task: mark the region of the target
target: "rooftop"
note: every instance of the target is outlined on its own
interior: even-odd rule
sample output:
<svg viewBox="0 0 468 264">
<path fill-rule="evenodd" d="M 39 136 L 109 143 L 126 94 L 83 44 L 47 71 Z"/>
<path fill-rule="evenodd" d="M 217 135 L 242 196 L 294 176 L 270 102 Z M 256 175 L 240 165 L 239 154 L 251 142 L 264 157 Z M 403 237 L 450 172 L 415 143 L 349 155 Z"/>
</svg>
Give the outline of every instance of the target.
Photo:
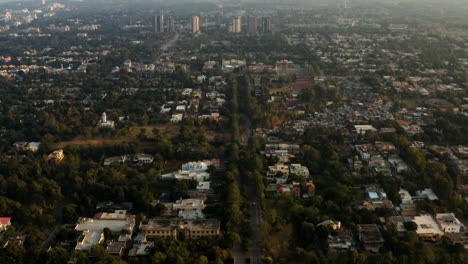
<svg viewBox="0 0 468 264">
<path fill-rule="evenodd" d="M 359 227 L 358 228 L 361 240 L 365 243 L 383 243 L 384 241 L 379 229 L 378 229 L 377 225 L 373 224 L 361 224 L 357 226 Z"/>
<path fill-rule="evenodd" d="M 201 229 L 218 229 L 220 226 L 220 222 L 215 219 L 199 219 L 195 220 L 181 219 L 149 219 L 144 221 L 140 225 L 140 230 L 144 231 L 147 230 L 171 230 L 175 228 Z"/>
<path fill-rule="evenodd" d="M 443 234 L 443 232 L 438 225 L 435 220 L 431 215 L 419 215 L 421 216 L 416 216 L 412 219 L 417 225 L 418 227 L 416 231 L 419 234 Z"/>
</svg>

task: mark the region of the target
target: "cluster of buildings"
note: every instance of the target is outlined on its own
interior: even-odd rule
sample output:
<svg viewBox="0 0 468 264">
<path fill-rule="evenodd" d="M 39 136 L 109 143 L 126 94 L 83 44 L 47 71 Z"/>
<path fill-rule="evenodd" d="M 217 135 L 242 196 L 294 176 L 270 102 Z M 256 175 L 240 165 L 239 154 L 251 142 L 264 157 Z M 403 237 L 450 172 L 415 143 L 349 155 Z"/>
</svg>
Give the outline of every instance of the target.
<svg viewBox="0 0 468 264">
<path fill-rule="evenodd" d="M 399 236 L 403 236 L 410 226 L 414 226 L 416 234 L 423 240 L 427 242 L 438 242 L 442 237 L 446 237 L 451 244 L 460 244 L 468 249 L 468 236 L 466 236 L 466 226 L 452 213 L 438 213 L 433 215 L 416 209 L 415 201 L 424 199 L 429 200 L 438 200 L 437 196 L 433 193 L 431 189 L 426 189 L 418 191 L 413 196 L 405 189 L 400 189 L 401 204 L 396 206 L 389 200 L 386 193 L 379 187 L 374 185 L 370 185 L 365 188 L 365 200 L 356 203 L 356 209 L 367 209 L 373 211 L 379 208 L 386 208 L 392 213 L 388 216 L 380 217 L 377 224 L 358 224 L 355 235 L 351 229 L 341 226 L 341 223 L 329 220 L 316 225 L 318 226 L 325 225 L 335 230 L 328 236 L 328 248 L 334 251 L 354 249 L 361 247 L 366 251 L 377 253 L 383 247 L 385 242 L 382 232 L 388 229 L 392 224 L 396 229 Z"/>
<path fill-rule="evenodd" d="M 183 180 L 195 180 L 199 182 L 205 182 L 210 179 L 210 175 L 209 170 L 211 165 L 212 166 L 218 169 L 221 165 L 219 159 L 211 159 L 213 160 L 208 160 L 193 162 L 189 162 L 181 165 L 181 170 L 174 172 L 161 175 L 161 179 L 166 180 L 172 179 Z"/>
<path fill-rule="evenodd" d="M 113 157 L 106 158 L 103 165 L 106 166 L 110 166 L 113 164 L 120 164 L 129 163 L 133 165 L 140 166 L 145 166 L 153 164 L 154 158 L 152 155 L 141 153 L 136 153 L 138 154 L 130 155 L 125 155 Z"/>
<path fill-rule="evenodd" d="M 226 104 L 225 94 L 217 91 L 208 91 L 203 93 L 201 89 L 185 88 L 181 90 L 182 100 L 176 101 L 168 101 L 161 106 L 161 112 L 170 115 L 170 123 L 178 123 L 187 117 L 193 117 L 204 120 L 221 121 L 223 117 L 220 112 L 221 108 Z M 205 81 L 202 77 L 200 81 L 204 82 Z"/>
<path fill-rule="evenodd" d="M 176 28 L 175 27 L 175 21 L 173 16 L 169 16 L 166 20 L 165 17 L 163 14 L 157 16 L 153 16 L 152 20 L 153 24 L 153 29 L 155 33 L 162 33 L 167 32 L 171 33 L 175 32 Z M 164 25 L 167 24 L 167 26 Z"/>
<path fill-rule="evenodd" d="M 468 176 L 468 147 L 460 145 L 458 146 L 447 147 L 441 146 L 433 145 L 428 147 L 431 152 L 441 157 L 444 157 L 448 159 L 448 164 L 452 169 L 458 173 L 463 176 Z"/>
<path fill-rule="evenodd" d="M 154 246 L 156 240 L 162 238 L 171 238 L 179 240 L 189 240 L 196 239 L 207 236 L 217 236 L 221 234 L 219 220 L 215 219 L 206 219 L 203 210 L 206 206 L 203 198 L 194 198 L 190 199 L 180 199 L 172 203 L 161 203 L 168 211 L 158 218 L 151 218 L 145 219 L 138 225 L 136 225 L 136 216 L 128 214 L 126 210 L 116 210 L 113 213 L 101 212 L 97 214 L 92 218 L 87 218 L 83 217 L 78 219 L 75 230 L 80 233 L 74 250 L 87 251 L 98 245 L 104 245 L 106 251 L 112 255 L 122 256 L 126 255 L 131 256 L 141 256 L 150 255 L 151 250 Z"/>
<path fill-rule="evenodd" d="M 361 172 L 364 167 L 368 168 L 372 175 L 382 174 L 385 176 L 395 176 L 404 174 L 409 171 L 409 167 L 398 154 L 397 148 L 390 142 L 375 142 L 375 144 L 371 144 L 353 145 L 357 155 L 349 159 L 349 163 L 353 174 L 357 174 Z"/>
</svg>

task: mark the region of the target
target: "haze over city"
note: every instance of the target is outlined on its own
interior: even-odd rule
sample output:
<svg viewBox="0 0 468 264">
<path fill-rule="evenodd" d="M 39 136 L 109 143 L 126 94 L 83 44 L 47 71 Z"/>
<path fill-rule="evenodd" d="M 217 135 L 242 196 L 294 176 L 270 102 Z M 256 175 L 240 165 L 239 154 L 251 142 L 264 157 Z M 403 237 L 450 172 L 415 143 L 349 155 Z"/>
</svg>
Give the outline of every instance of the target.
<svg viewBox="0 0 468 264">
<path fill-rule="evenodd" d="M 0 0 L 0 264 L 85 264 L 89 263 L 134 264 L 359 264 L 468 263 L 468 11 L 468 1 L 462 0 L 99 0 Z"/>
</svg>

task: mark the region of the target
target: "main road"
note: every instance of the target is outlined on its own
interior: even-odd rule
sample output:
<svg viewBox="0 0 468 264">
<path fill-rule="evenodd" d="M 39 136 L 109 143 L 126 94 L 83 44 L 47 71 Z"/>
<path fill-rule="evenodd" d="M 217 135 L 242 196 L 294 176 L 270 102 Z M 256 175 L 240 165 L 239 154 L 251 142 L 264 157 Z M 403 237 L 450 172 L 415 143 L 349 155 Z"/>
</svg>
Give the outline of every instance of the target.
<svg viewBox="0 0 468 264">
<path fill-rule="evenodd" d="M 261 201 L 257 194 L 257 190 L 254 189 L 253 185 L 248 185 L 249 187 L 247 191 L 249 201 L 251 202 L 250 207 L 250 221 L 252 233 L 252 244 L 250 250 L 250 264 L 259 264 L 261 261 L 261 249 L 258 243 L 262 240 L 260 226 L 262 216 L 261 215 Z M 248 145 L 249 140 L 252 135 L 252 123 L 250 119 L 246 114 L 240 113 L 239 115 L 244 125 L 244 134 L 241 138 L 241 145 L 246 146 Z"/>
</svg>

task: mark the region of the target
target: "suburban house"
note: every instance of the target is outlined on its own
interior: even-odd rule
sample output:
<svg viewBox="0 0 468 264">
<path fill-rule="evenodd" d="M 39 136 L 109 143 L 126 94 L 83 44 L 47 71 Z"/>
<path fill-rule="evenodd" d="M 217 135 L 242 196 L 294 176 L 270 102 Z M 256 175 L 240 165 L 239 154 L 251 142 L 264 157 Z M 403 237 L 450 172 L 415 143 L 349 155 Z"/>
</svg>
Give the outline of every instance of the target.
<svg viewBox="0 0 468 264">
<path fill-rule="evenodd" d="M 309 170 L 306 166 L 302 166 L 301 164 L 291 164 L 290 167 L 290 174 L 294 174 L 298 176 L 304 177 L 305 179 L 309 178 L 310 175 Z"/>
<path fill-rule="evenodd" d="M 354 128 L 354 132 L 359 135 L 364 135 L 369 131 L 375 132 L 378 130 L 371 125 L 355 125 Z"/>
<path fill-rule="evenodd" d="M 213 167 L 219 168 L 221 162 L 217 159 L 210 160 L 206 160 L 194 162 L 189 162 L 182 165 L 180 171 L 161 175 L 162 180 L 173 179 L 177 179 L 182 180 L 184 179 L 189 180 L 193 179 L 199 182 L 205 181 L 210 178 L 210 174 L 211 173 L 207 172 L 210 166 L 215 166 Z"/>
<path fill-rule="evenodd" d="M 416 216 L 413 218 L 413 222 L 417 223 L 417 228 L 416 232 L 421 239 L 435 241 L 439 239 L 442 234 L 444 233 L 441 229 L 436 221 L 432 216 L 428 214 L 423 214 L 425 215 Z"/>
<path fill-rule="evenodd" d="M 454 213 L 441 213 L 435 215 L 436 220 L 440 227 L 443 232 L 448 233 L 459 233 L 464 232 L 465 227 L 463 223 L 455 217 Z"/>
<path fill-rule="evenodd" d="M 40 142 L 31 142 L 29 143 L 28 144 L 27 148 L 29 151 L 36 152 L 38 151 L 41 144 Z"/>
<path fill-rule="evenodd" d="M 359 240 L 363 243 L 363 246 L 366 251 L 377 253 L 384 244 L 384 240 L 380 231 L 376 224 L 359 224 L 358 227 Z"/>
<path fill-rule="evenodd" d="M 11 217 L 0 217 L 0 232 L 6 230 L 8 226 L 12 225 L 11 224 Z"/>
<path fill-rule="evenodd" d="M 276 181 L 276 183 L 285 183 L 287 180 L 289 176 L 289 166 L 284 164 L 275 164 L 277 165 L 269 166 L 268 169 L 267 174 L 267 178 L 271 179 Z"/>
<path fill-rule="evenodd" d="M 62 149 L 58 149 L 60 150 L 56 150 L 49 154 L 47 160 L 51 160 L 59 162 L 63 160 L 64 158 L 65 157 Z"/>
<path fill-rule="evenodd" d="M 336 230 L 335 229 L 336 235 L 329 235 L 327 240 L 328 244 L 328 247 L 333 250 L 346 250 L 350 249 L 352 245 L 354 240 L 353 238 L 353 234 L 351 230 L 345 228 L 341 228 Z"/>
<path fill-rule="evenodd" d="M 133 162 L 139 165 L 148 165 L 152 163 L 153 163 L 154 159 L 155 158 L 151 155 L 140 153 L 136 154 L 135 154 L 133 158 Z"/>
</svg>

